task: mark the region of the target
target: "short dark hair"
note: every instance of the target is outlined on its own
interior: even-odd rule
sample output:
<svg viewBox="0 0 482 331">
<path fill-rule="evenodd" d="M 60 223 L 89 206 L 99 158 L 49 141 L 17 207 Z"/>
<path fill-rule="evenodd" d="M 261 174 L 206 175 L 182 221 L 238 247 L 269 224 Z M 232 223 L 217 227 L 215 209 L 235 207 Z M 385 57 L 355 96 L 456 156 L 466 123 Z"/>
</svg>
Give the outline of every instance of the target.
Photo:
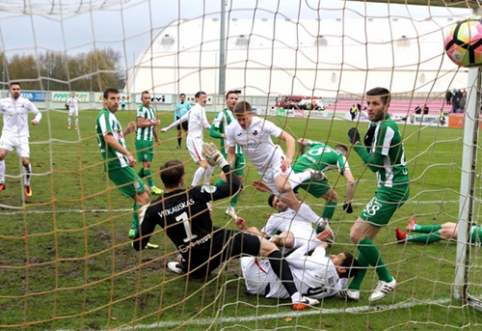
<svg viewBox="0 0 482 331">
<path fill-rule="evenodd" d="M 348 149 L 346 145 L 341 144 L 337 144 L 335 147 L 335 149 L 339 149 L 343 151 L 344 153 L 348 153 Z"/>
<path fill-rule="evenodd" d="M 21 84 L 18 82 L 13 81 L 15 82 L 10 82 L 9 86 L 11 87 L 13 85 L 19 85 L 20 88 Z"/>
<path fill-rule="evenodd" d="M 234 94 L 238 95 L 238 92 L 234 90 L 231 90 L 227 92 L 225 96 L 226 101 L 228 99 L 230 94 Z"/>
<path fill-rule="evenodd" d="M 183 96 L 187 96 L 186 95 L 185 93 L 181 93 L 179 96 L 179 97 Z"/>
<path fill-rule="evenodd" d="M 237 114 L 242 114 L 246 112 L 252 112 L 252 108 L 250 104 L 248 102 L 244 101 L 241 101 L 237 103 L 234 109 L 234 112 Z"/>
<path fill-rule="evenodd" d="M 380 96 L 384 104 L 386 104 L 390 103 L 391 98 L 391 94 L 389 90 L 385 88 L 380 87 L 376 87 L 366 92 L 366 95 L 371 96 Z"/>
<path fill-rule="evenodd" d="M 109 94 L 119 94 L 119 93 L 118 89 L 114 88 L 107 88 L 103 93 L 103 97 L 104 99 L 108 99 Z"/>
<path fill-rule="evenodd" d="M 179 183 L 180 179 L 184 176 L 184 167 L 181 161 L 177 160 L 169 160 L 163 164 L 160 168 L 160 176 L 162 181 L 166 188 L 171 188 L 176 187 Z"/>
<path fill-rule="evenodd" d="M 149 94 L 151 93 L 147 90 L 144 90 L 141 94 L 141 99 L 144 94 Z"/>
<path fill-rule="evenodd" d="M 339 267 L 341 267 L 347 269 L 347 272 L 341 275 L 340 277 L 343 278 L 350 278 L 355 276 L 358 272 L 359 263 L 358 262 L 354 255 L 348 252 L 342 252 L 344 253 L 346 257 L 343 262 Z"/>
<path fill-rule="evenodd" d="M 195 94 L 195 98 L 198 98 L 202 96 L 200 95 L 205 95 L 207 94 L 203 91 L 199 91 Z"/>
<path fill-rule="evenodd" d="M 276 196 L 275 194 L 271 194 L 268 199 L 268 203 L 270 207 L 273 207 L 273 203 L 274 199 Z"/>
</svg>

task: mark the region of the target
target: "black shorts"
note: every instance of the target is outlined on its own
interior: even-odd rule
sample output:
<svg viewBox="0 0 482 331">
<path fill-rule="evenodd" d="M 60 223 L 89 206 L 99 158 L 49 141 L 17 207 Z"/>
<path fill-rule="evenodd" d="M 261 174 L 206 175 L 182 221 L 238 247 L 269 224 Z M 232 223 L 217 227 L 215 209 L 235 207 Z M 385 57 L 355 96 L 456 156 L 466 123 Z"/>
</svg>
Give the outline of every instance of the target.
<svg viewBox="0 0 482 331">
<path fill-rule="evenodd" d="M 181 130 L 181 126 L 184 130 L 184 131 L 188 131 L 188 121 L 186 121 L 182 123 L 177 126 L 177 130 Z M 177 120 L 181 117 L 177 116 L 176 119 Z"/>
<path fill-rule="evenodd" d="M 233 230 L 219 229 L 215 229 L 212 240 L 203 244 L 192 248 L 187 252 L 182 254 L 183 258 L 183 265 L 188 267 L 184 270 L 194 277 L 203 277 L 210 274 L 214 270 L 223 262 L 233 258 L 238 258 L 244 255 L 259 256 L 261 248 L 261 243 L 259 237 L 243 232 Z"/>
</svg>

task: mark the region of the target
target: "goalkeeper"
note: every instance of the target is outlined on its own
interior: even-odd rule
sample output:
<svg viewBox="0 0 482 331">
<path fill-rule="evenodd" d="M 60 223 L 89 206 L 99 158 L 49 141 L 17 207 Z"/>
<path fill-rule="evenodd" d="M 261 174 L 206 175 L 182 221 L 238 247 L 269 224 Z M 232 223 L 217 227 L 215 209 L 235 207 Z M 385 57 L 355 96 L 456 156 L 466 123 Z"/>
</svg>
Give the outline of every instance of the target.
<svg viewBox="0 0 482 331">
<path fill-rule="evenodd" d="M 320 142 L 312 141 L 301 137 L 298 141 L 301 155 L 296 161 L 293 167 L 295 173 L 303 173 L 307 168 L 316 170 L 323 174 L 324 172 L 335 169 L 344 177 L 347 183 L 346 198 L 343 208 L 347 213 L 353 213 L 351 202 L 355 188 L 355 181 L 352 174 L 346 157 L 348 150 L 346 146 L 340 144 L 336 145 L 334 149 L 327 145 Z M 326 177 L 322 176 L 319 180 L 315 178 L 306 180 L 295 188 L 295 192 L 301 188 L 317 198 L 322 198 L 326 200 L 327 204 L 321 216 L 325 221 L 329 222 L 332 218 L 339 199 L 338 195 L 330 185 Z M 310 149 L 305 152 L 306 146 Z"/>
<path fill-rule="evenodd" d="M 195 277 L 206 277 L 223 262 L 243 255 L 262 256 L 267 258 L 273 270 L 281 280 L 292 301 L 293 310 L 301 310 L 319 303 L 317 300 L 302 296 L 295 286 L 292 274 L 276 245 L 259 236 L 237 231 L 214 227 L 207 205 L 208 202 L 226 198 L 236 193 L 240 189 L 241 184 L 236 174 L 232 172 L 228 163 L 213 143 L 204 143 L 202 147 L 203 154 L 207 162 L 212 166 L 218 165 L 226 176 L 226 183 L 215 187 L 208 192 L 201 187 L 193 187 L 187 190 L 183 188 L 185 171 L 182 162 L 175 160 L 167 161 L 161 168 L 161 179 L 165 187 L 166 192 L 159 198 L 143 208 L 140 214 L 140 230 L 133 244 L 134 249 L 139 250 L 147 244 L 156 226 L 160 225 L 177 248 L 180 255 L 177 262 L 170 262 L 168 266 L 170 270 L 183 272 Z"/>
</svg>

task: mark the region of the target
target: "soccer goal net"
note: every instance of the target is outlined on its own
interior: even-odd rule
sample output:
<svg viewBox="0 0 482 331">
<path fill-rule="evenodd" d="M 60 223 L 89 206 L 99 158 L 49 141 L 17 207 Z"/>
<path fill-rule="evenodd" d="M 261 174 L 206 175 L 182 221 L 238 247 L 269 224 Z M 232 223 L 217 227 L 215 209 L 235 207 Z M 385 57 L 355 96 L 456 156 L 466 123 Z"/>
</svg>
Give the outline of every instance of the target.
<svg viewBox="0 0 482 331">
<path fill-rule="evenodd" d="M 404 1 L 376 1 L 194 0 L 24 1 L 7 0 L 0 3 L 0 45 L 1 83 L 0 122 L 3 128 L 0 146 L 0 236 L 0 330 L 452 330 L 481 328 L 482 268 L 480 202 L 482 191 L 480 156 L 480 69 L 458 67 L 446 56 L 443 43 L 452 23 L 480 12 L 475 1 L 415 1 L 416 5 L 406 5 Z M 293 164 L 304 154 L 320 163 L 322 154 L 332 150 L 307 146 L 303 152 L 296 141 L 303 138 L 330 146 L 347 145 L 349 170 L 334 161 L 320 191 L 314 183 L 298 189 L 297 194 L 318 216 L 329 215 L 335 239 L 320 262 L 317 290 L 335 293 L 330 284 L 343 277 L 343 267 L 329 277 L 327 269 L 343 251 L 358 256 L 360 246 L 352 242 L 356 234 L 350 232 L 360 214 L 372 212 L 377 184 L 376 167 L 367 165 L 350 145 L 347 132 L 355 126 L 363 139 L 370 126 L 366 91 L 380 86 L 392 92 L 388 113 L 400 132 L 405 154 L 399 158 L 408 171 L 410 196 L 372 239 L 397 286 L 378 301 L 368 301 L 379 281 L 379 270 L 369 266 L 359 288 L 358 302 L 337 296 L 322 298 L 318 305 L 299 311 L 292 310 L 291 300 L 270 290 L 280 284 L 275 274 L 258 294 L 247 294 L 247 276 L 238 259 L 228 259 L 206 278 L 175 272 L 167 264 L 176 261 L 179 251 L 159 225 L 145 250 L 134 251 L 129 233 L 136 208 L 127 188 L 133 182 L 108 179 L 95 126 L 101 109 L 116 109 L 115 116 L 125 130 L 131 121 L 141 126 L 139 109 L 146 91 L 160 125 L 154 126 L 161 143 L 152 145 L 152 159 L 143 159 L 135 132 L 124 136 L 127 149 L 137 161 L 133 169 L 150 188 L 149 201 L 159 198 L 157 188 L 164 189 L 159 169 L 167 160 L 180 160 L 185 167 L 184 186 L 187 190 L 199 169 L 186 145 L 189 129 L 182 126 L 161 134 L 160 129 L 176 121 L 178 102 L 194 106 L 198 90 L 207 93 L 205 110 L 210 124 L 227 106 L 226 92 L 235 90 L 239 101 L 250 102 L 256 117 L 272 122 L 295 140 Z M 239 230 L 229 214 L 234 212 L 260 231 L 278 211 L 268 204 L 269 193 L 256 188 L 263 178 L 248 157 L 244 171 L 243 188 L 234 201 L 229 198 L 212 202 L 210 216 L 216 229 Z M 24 136 L 16 135 L 30 101 L 40 110 L 41 120 L 29 113 L 29 150 Z M 304 268 L 295 262 L 290 266 L 300 292 L 308 281 Z M 348 171 L 355 182 L 350 214 L 343 208 L 350 190 Z M 251 276 L 251 286 L 268 272 L 262 259 L 258 261 L 258 276 Z M 108 88 L 119 89 L 119 100 L 110 101 L 102 94 Z M 285 218 L 288 228 L 299 242 L 295 218 Z M 208 183 L 220 186 L 221 171 L 216 168 Z M 221 140 L 210 135 L 204 130 L 204 141 L 220 144 Z M 290 143 L 271 137 L 287 154 Z M 21 86 L 20 100 L 11 86 Z M 197 215 L 189 215 L 186 225 L 196 221 Z M 324 194 L 327 183 L 336 193 Z M 385 210 L 395 208 L 386 200 Z"/>
</svg>

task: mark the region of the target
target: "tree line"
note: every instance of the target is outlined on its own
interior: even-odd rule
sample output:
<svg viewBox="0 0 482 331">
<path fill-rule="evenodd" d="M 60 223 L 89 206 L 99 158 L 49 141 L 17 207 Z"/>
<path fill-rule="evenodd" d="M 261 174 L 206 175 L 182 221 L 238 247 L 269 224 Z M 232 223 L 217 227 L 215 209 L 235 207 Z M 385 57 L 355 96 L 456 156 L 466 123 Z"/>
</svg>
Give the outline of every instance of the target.
<svg viewBox="0 0 482 331">
<path fill-rule="evenodd" d="M 11 57 L 5 56 L 5 53 L 0 53 L 0 62 L 2 70 L 1 75 L 3 88 L 8 88 L 8 82 L 15 81 L 21 81 L 22 90 L 70 91 L 87 91 L 100 92 L 104 90 L 108 87 L 123 88 L 125 83 L 125 73 L 120 68 L 121 53 L 110 48 L 92 50 L 86 53 L 81 53 L 74 55 L 69 55 L 61 52 L 47 51 L 36 55 L 32 54 L 16 54 Z"/>
</svg>

